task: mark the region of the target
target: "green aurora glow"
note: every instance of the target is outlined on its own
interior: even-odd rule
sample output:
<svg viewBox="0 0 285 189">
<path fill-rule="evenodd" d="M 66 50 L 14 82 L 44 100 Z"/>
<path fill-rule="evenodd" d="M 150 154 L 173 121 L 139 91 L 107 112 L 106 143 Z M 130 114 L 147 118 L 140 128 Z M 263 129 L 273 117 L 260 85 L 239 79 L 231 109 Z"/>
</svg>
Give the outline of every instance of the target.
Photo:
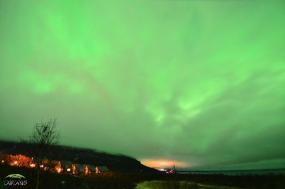
<svg viewBox="0 0 285 189">
<path fill-rule="evenodd" d="M 94 148 L 114 153 L 123 153 L 141 159 L 166 159 L 185 162 L 191 167 L 222 168 L 279 168 L 285 164 L 285 111 L 285 1 L 225 0 L 193 0 L 97 1 L 77 0 L 73 1 L 0 0 L 0 139 L 15 139 L 27 137 L 36 121 L 57 117 L 62 144 Z"/>
</svg>

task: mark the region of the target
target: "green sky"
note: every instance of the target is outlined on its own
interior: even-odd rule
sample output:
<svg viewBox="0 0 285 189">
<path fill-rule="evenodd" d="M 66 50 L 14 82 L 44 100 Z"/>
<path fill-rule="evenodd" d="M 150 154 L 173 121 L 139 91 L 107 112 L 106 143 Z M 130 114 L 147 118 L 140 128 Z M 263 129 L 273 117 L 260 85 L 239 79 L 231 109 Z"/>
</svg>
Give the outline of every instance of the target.
<svg viewBox="0 0 285 189">
<path fill-rule="evenodd" d="M 156 0 L 131 1 L 57 0 L 0 0 L 0 138 L 17 140 L 29 136 L 35 122 L 57 117 L 61 144 L 93 148 L 114 153 L 121 153 L 133 156 L 141 160 L 169 160 L 183 163 L 190 167 L 211 168 L 278 168 L 285 164 L 285 62 L 285 1 L 263 0 Z"/>
</svg>

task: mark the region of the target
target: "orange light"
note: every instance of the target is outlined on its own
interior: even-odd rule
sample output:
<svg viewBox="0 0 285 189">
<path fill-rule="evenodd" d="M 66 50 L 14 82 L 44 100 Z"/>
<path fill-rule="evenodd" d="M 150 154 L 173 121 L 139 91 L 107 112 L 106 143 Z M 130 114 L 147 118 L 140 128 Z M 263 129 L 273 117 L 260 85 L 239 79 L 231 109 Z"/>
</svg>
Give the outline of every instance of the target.
<svg viewBox="0 0 285 189">
<path fill-rule="evenodd" d="M 55 169 L 57 173 L 61 173 L 62 171 L 62 169 L 58 167 Z"/>
<path fill-rule="evenodd" d="M 150 167 L 159 169 L 172 167 L 175 166 L 179 167 L 183 167 L 183 168 L 188 166 L 188 164 L 184 162 L 178 161 L 169 160 L 163 159 L 151 160 L 153 159 L 146 159 L 141 162 L 145 165 Z"/>
<path fill-rule="evenodd" d="M 31 163 L 30 166 L 31 168 L 35 168 L 36 166 L 36 164 L 35 163 Z"/>
</svg>

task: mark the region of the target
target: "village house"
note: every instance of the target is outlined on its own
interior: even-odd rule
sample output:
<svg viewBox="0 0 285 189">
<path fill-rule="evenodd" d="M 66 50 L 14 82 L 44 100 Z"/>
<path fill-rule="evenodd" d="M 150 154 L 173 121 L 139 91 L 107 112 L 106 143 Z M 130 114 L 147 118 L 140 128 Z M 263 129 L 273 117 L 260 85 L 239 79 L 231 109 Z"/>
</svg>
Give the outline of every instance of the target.
<svg viewBox="0 0 285 189">
<path fill-rule="evenodd" d="M 95 171 L 96 174 L 101 174 L 106 173 L 111 171 L 105 166 L 96 166 Z"/>
</svg>

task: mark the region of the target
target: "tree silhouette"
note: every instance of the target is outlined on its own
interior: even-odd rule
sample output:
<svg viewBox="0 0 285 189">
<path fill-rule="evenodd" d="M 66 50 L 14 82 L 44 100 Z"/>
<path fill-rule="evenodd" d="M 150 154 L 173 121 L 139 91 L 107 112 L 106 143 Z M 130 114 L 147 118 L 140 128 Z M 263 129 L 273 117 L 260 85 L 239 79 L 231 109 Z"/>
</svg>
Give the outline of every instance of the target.
<svg viewBox="0 0 285 189">
<path fill-rule="evenodd" d="M 56 128 L 56 119 L 51 119 L 51 120 L 44 122 L 37 123 L 34 128 L 32 135 L 30 138 L 30 142 L 35 145 L 34 159 L 36 163 L 37 170 L 36 183 L 36 187 L 34 188 L 38 189 L 39 188 L 40 178 L 40 164 L 42 160 L 48 153 L 51 146 L 57 144 L 59 136 L 57 131 Z"/>
</svg>

